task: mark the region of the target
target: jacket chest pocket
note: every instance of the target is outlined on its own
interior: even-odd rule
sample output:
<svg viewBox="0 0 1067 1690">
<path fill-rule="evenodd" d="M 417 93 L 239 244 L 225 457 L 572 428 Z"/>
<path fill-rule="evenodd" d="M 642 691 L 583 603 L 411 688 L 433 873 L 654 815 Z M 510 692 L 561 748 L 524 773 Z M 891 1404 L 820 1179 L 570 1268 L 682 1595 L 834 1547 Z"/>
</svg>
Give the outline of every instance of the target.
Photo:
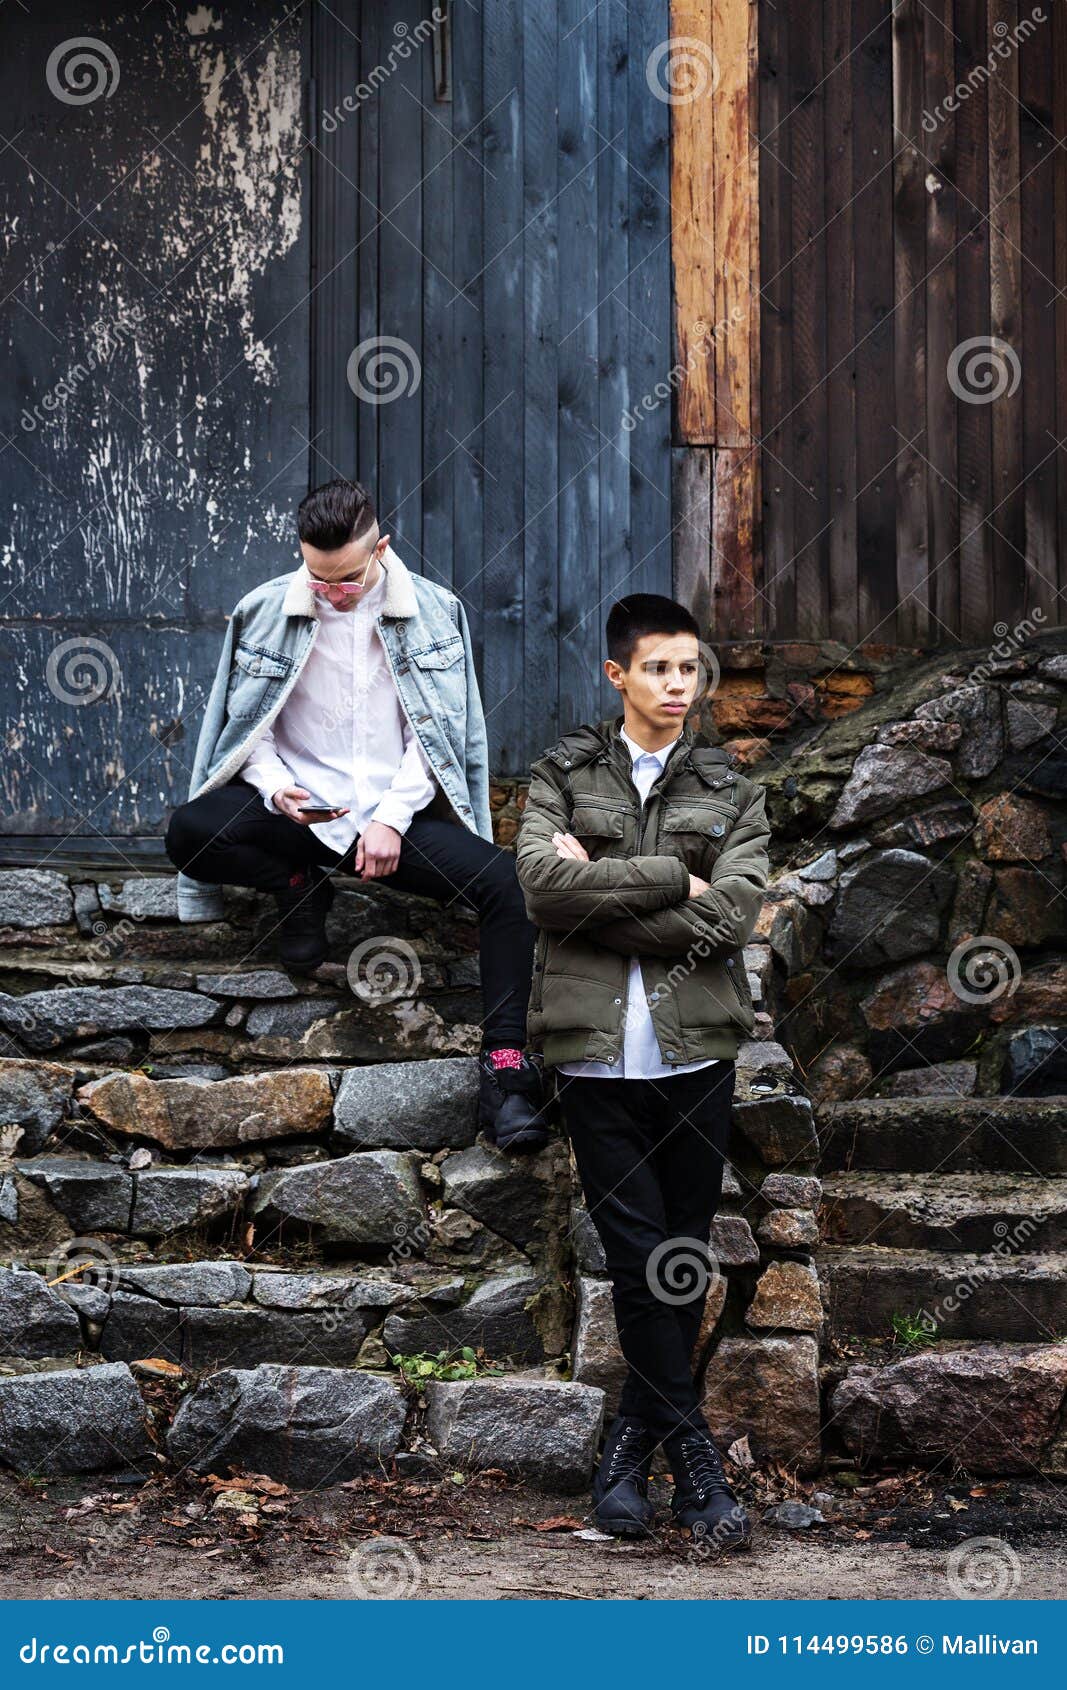
<svg viewBox="0 0 1067 1690">
<path fill-rule="evenodd" d="M 251 720 L 269 712 L 291 672 L 291 661 L 283 655 L 239 642 L 234 651 L 234 661 L 227 692 L 227 715 L 234 720 Z"/>
<path fill-rule="evenodd" d="M 584 800 L 576 794 L 569 830 L 584 847 L 592 860 L 625 854 L 627 817 L 629 813 L 623 806 L 613 808 L 595 797 Z"/>
<path fill-rule="evenodd" d="M 464 656 L 464 647 L 462 637 L 458 633 L 417 648 L 409 648 L 406 653 L 408 661 L 421 671 L 435 674 L 450 670 L 462 663 Z"/>
<path fill-rule="evenodd" d="M 465 651 L 462 637 L 457 633 L 406 651 L 405 662 L 423 696 L 430 701 L 440 700 L 446 711 L 451 713 L 460 710 L 465 703 L 466 683 Z"/>
<path fill-rule="evenodd" d="M 700 873 L 703 868 L 709 868 L 719 854 L 738 813 L 737 806 L 725 799 L 693 796 L 669 800 L 664 804 L 659 823 L 659 838 L 661 847 L 666 853 L 680 857 L 693 872 Z"/>
</svg>

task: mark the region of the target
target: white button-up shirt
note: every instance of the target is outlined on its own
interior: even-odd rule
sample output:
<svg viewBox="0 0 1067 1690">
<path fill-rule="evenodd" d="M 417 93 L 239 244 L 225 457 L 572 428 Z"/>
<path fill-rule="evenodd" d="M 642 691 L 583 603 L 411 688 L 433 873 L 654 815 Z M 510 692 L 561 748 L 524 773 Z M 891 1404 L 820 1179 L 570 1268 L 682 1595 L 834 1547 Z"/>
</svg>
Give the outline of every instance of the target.
<svg viewBox="0 0 1067 1690">
<path fill-rule="evenodd" d="M 342 855 L 373 820 L 405 833 L 415 813 L 430 802 L 437 789 L 422 749 L 404 713 L 376 623 L 385 594 L 385 571 L 381 568 L 378 579 L 351 610 L 336 610 L 323 595 L 316 600 L 319 630 L 299 678 L 271 727 L 261 736 L 239 774 L 260 791 L 269 809 L 274 792 L 296 784 L 330 807 L 349 806 L 349 815 L 311 826 L 311 831 L 330 848 Z"/>
<path fill-rule="evenodd" d="M 559 1071 L 566 1075 L 607 1079 L 654 1079 L 692 1072 L 713 1065 L 716 1059 L 706 1059 L 688 1063 L 664 1063 L 657 1039 L 644 987 L 640 958 L 635 957 L 630 960 L 626 1003 L 624 1013 L 624 1039 L 621 1057 L 613 1064 L 585 1061 L 560 1065 Z M 643 804 L 674 749 L 675 741 L 655 752 L 646 752 L 623 731 L 620 735 L 631 756 L 633 780 Z"/>
</svg>

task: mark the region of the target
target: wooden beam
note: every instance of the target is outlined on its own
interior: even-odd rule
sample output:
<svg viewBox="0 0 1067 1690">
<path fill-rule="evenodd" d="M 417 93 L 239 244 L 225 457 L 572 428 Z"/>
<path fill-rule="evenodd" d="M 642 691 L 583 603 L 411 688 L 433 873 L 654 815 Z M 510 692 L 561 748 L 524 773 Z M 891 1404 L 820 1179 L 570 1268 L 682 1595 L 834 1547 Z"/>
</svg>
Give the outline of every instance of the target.
<svg viewBox="0 0 1067 1690">
<path fill-rule="evenodd" d="M 691 611 L 705 634 L 712 627 L 712 606 L 709 561 L 712 551 L 711 526 L 711 475 L 712 453 L 700 447 L 683 447 L 672 450 L 673 564 L 674 593 L 677 599 Z"/>
<path fill-rule="evenodd" d="M 752 329 L 751 246 L 758 220 L 758 201 L 752 202 L 750 157 L 756 129 L 750 104 L 749 30 L 755 8 L 745 0 L 712 0 L 712 42 L 717 72 L 717 87 L 712 107 L 713 217 L 715 304 L 713 332 L 715 355 L 715 445 L 720 446 L 749 446 L 752 441 L 752 396 L 750 345 Z"/>
<path fill-rule="evenodd" d="M 710 637 L 715 641 L 738 638 L 762 631 L 765 620 L 754 574 L 754 561 L 758 547 L 756 532 L 757 522 L 758 457 L 755 451 L 742 447 L 722 447 L 713 452 L 712 495 L 712 547 L 710 565 Z"/>
<path fill-rule="evenodd" d="M 672 108 L 672 251 L 674 268 L 676 365 L 676 447 L 713 449 L 705 467 L 693 451 L 675 454 L 675 589 L 692 605 L 714 639 L 756 632 L 765 622 L 759 579 L 759 321 L 758 8 L 751 0 L 672 0 L 670 55 L 660 69 L 660 88 L 669 89 Z M 702 553 L 693 512 L 707 510 L 708 544 Z"/>
<path fill-rule="evenodd" d="M 716 302 L 714 218 L 714 107 L 717 73 L 711 38 L 711 0 L 672 0 L 670 11 L 671 38 L 649 64 L 649 83 L 654 94 L 671 100 L 671 204 L 674 283 L 676 368 L 680 378 L 677 388 L 677 437 L 681 444 L 714 444 L 716 363 L 712 329 Z"/>
<path fill-rule="evenodd" d="M 672 104 L 672 250 L 674 263 L 676 343 L 678 378 L 677 429 L 679 444 L 749 445 L 753 437 L 753 335 L 758 335 L 758 288 L 752 290 L 758 237 L 758 171 L 755 148 L 755 91 L 756 7 L 747 0 L 672 0 L 670 49 L 650 69 L 650 85 Z"/>
</svg>

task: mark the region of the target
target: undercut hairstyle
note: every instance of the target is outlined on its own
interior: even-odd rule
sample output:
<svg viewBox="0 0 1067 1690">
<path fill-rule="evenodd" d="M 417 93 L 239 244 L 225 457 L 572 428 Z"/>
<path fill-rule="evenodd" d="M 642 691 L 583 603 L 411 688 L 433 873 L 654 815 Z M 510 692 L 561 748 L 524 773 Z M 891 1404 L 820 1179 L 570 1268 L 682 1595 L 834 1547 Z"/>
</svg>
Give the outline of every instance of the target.
<svg viewBox="0 0 1067 1690">
<path fill-rule="evenodd" d="M 651 634 L 669 636 L 683 633 L 692 635 L 699 640 L 699 627 L 693 615 L 680 603 L 661 595 L 640 593 L 628 595 L 613 605 L 606 622 L 606 643 L 609 657 L 623 669 L 628 669 L 637 643 L 641 638 Z"/>
<path fill-rule="evenodd" d="M 357 482 L 337 478 L 309 492 L 299 505 L 297 523 L 300 540 L 325 552 L 338 550 L 370 530 L 376 520 L 375 508 L 368 492 Z"/>
</svg>

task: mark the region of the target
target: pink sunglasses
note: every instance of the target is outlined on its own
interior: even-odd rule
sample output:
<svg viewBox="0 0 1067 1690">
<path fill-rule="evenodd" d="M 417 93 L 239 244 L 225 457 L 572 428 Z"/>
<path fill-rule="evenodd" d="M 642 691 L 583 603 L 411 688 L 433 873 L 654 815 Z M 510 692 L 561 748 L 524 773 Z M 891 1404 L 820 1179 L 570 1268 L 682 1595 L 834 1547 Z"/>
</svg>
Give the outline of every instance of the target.
<svg viewBox="0 0 1067 1690">
<path fill-rule="evenodd" d="M 340 591 L 344 596 L 353 596 L 361 594 L 363 590 L 363 582 L 329 582 L 311 578 L 308 583 L 311 591 L 317 593 L 326 593 L 332 590 Z"/>
</svg>

